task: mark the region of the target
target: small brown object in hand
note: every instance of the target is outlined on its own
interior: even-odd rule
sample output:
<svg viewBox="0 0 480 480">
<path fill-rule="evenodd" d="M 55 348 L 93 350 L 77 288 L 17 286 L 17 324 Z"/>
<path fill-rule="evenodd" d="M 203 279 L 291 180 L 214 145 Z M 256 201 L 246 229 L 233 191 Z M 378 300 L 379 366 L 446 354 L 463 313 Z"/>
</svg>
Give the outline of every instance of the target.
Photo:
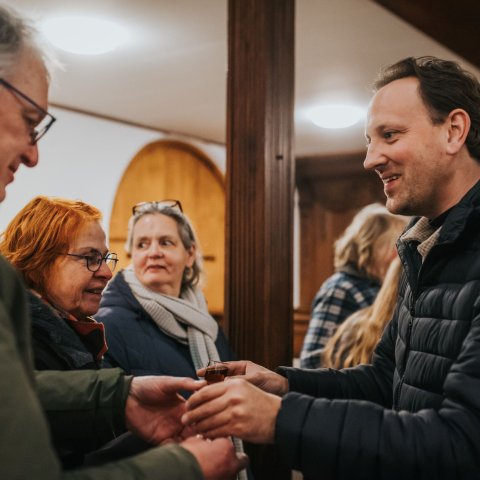
<svg viewBox="0 0 480 480">
<path fill-rule="evenodd" d="M 211 361 L 206 368 L 205 373 L 205 377 L 204 377 L 208 384 L 216 383 L 224 381 L 225 378 L 228 374 L 228 367 L 226 363 L 219 362 L 215 361 Z"/>
</svg>

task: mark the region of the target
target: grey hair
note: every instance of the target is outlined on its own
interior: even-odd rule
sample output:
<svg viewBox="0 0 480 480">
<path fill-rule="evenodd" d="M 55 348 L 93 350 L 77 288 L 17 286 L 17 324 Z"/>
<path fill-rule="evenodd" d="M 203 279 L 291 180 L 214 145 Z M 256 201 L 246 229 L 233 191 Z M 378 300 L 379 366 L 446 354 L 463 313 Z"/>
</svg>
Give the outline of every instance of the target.
<svg viewBox="0 0 480 480">
<path fill-rule="evenodd" d="M 178 210 L 170 207 L 160 206 L 153 204 L 143 206 L 141 211 L 133 215 L 129 220 L 127 238 L 125 245 L 125 250 L 130 258 L 132 252 L 134 228 L 139 219 L 146 215 L 160 214 L 165 215 L 171 218 L 176 222 L 179 235 L 185 249 L 188 250 L 194 246 L 196 247 L 196 257 L 192 267 L 186 268 L 183 274 L 181 289 L 183 290 L 189 287 L 193 287 L 199 283 L 203 273 L 202 266 L 202 261 L 198 241 L 188 217 Z"/>
<path fill-rule="evenodd" d="M 57 63 L 53 55 L 40 40 L 37 29 L 26 19 L 21 16 L 14 10 L 5 6 L 0 6 L 0 77 L 7 77 L 13 74 L 21 56 L 27 51 L 32 53 L 40 62 L 44 67 L 47 80 L 51 80 L 49 72 L 51 66 Z"/>
</svg>

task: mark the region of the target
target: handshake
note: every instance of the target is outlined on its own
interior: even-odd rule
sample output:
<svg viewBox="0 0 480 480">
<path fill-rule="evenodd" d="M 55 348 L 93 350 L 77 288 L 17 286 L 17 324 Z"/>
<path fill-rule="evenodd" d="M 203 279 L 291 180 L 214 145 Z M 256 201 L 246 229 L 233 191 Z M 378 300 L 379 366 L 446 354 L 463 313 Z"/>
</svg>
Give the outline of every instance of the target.
<svg viewBox="0 0 480 480">
<path fill-rule="evenodd" d="M 178 443 L 195 457 L 206 479 L 211 480 L 234 478 L 236 474 L 247 466 L 248 460 L 245 454 L 236 454 L 230 436 L 235 436 L 254 443 L 273 443 L 274 439 L 276 417 L 280 408 L 281 396 L 288 391 L 288 383 L 285 378 L 251 362 L 240 361 L 220 364 L 228 369 L 228 375 L 225 382 L 208 384 L 205 380 L 198 381 L 190 378 L 160 377 L 135 377 L 132 381 L 126 405 L 126 425 L 130 431 L 152 444 Z M 178 393 L 182 391 L 194 392 L 187 401 Z M 225 376 L 226 372 L 215 366 L 213 374 Z M 206 369 L 202 369 L 197 372 L 200 377 L 205 377 Z"/>
</svg>

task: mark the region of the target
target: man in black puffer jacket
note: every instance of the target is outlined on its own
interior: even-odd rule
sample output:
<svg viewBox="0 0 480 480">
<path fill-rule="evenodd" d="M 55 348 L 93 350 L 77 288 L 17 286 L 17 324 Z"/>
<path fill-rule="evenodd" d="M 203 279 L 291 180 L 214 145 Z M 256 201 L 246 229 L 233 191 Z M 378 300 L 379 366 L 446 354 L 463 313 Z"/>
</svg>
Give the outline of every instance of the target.
<svg viewBox="0 0 480 480">
<path fill-rule="evenodd" d="M 398 250 L 404 269 L 396 311 L 376 349 L 372 364 L 344 370 L 304 370 L 281 367 L 278 375 L 250 362 L 231 363 L 230 374 L 246 376 L 206 388 L 190 397 L 185 423 L 197 422 L 197 431 L 210 436 L 232 434 L 254 442 L 276 442 L 288 466 L 302 471 L 309 478 L 334 479 L 480 479 L 480 83 L 453 62 L 427 57 L 406 59 L 385 70 L 376 84 L 377 91 L 370 106 L 366 129 L 368 144 L 365 168 L 376 171 L 383 182 L 389 211 L 397 214 L 418 215 L 399 239 Z"/>
</svg>

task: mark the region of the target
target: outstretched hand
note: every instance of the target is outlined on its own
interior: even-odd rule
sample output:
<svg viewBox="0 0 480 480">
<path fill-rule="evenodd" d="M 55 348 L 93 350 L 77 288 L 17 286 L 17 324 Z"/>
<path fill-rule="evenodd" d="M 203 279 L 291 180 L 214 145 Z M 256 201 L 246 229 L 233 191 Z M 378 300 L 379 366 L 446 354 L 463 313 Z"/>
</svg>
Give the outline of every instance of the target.
<svg viewBox="0 0 480 480">
<path fill-rule="evenodd" d="M 231 380 L 234 378 L 243 378 L 266 392 L 281 396 L 285 395 L 289 390 L 288 380 L 284 377 L 268 369 L 250 361 L 232 361 L 228 362 L 224 362 L 228 365 L 228 377 L 224 380 Z M 205 368 L 196 371 L 199 377 L 204 377 L 205 373 Z"/>
<path fill-rule="evenodd" d="M 232 441 L 226 438 L 219 438 L 212 441 L 198 436 L 188 439 L 180 444 L 184 448 L 190 451 L 195 457 L 199 464 L 203 474 L 206 480 L 234 480 L 238 472 L 248 466 L 248 457 L 244 454 L 235 453 L 234 447 Z"/>
<path fill-rule="evenodd" d="M 243 379 L 237 378 L 229 381 L 206 386 L 192 395 L 187 402 L 188 412 L 183 415 L 182 420 L 185 425 L 191 427 L 197 432 L 208 438 L 218 438 L 232 435 L 254 443 L 272 443 L 274 439 L 276 418 L 281 405 L 281 398 L 263 391 Z"/>
<path fill-rule="evenodd" d="M 173 440 L 178 441 L 188 436 L 180 420 L 186 409 L 185 399 L 178 393 L 182 391 L 195 391 L 206 384 L 202 381 L 197 381 L 190 378 L 159 376 L 146 376 L 144 377 L 135 377 L 132 381 L 125 408 L 126 426 L 130 431 L 149 443 L 158 444 Z"/>
</svg>

